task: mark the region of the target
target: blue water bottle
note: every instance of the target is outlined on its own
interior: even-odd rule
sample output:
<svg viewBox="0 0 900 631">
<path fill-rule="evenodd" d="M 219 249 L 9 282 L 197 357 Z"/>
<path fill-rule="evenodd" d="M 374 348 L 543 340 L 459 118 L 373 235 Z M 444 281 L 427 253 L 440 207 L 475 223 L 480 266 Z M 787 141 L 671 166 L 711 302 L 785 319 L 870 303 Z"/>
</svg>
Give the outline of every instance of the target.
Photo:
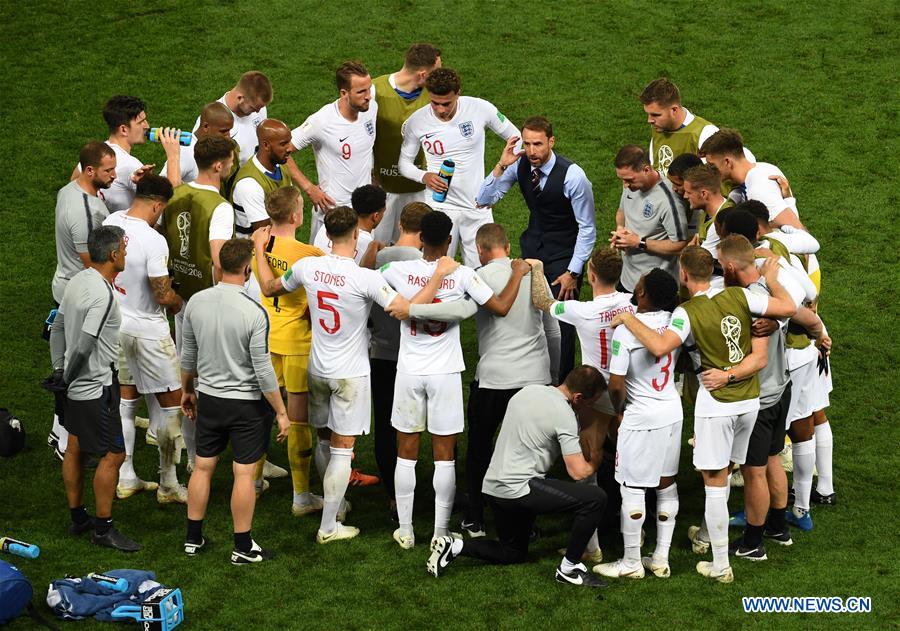
<svg viewBox="0 0 900 631">
<path fill-rule="evenodd" d="M 21 557 L 33 559 L 39 557 L 40 551 L 38 546 L 14 539 L 10 537 L 2 537 L 0 540 L 0 550 L 7 553 L 14 554 Z"/>
<path fill-rule="evenodd" d="M 162 128 L 149 128 L 145 133 L 146 139 L 150 142 L 160 142 L 161 140 Z M 179 135 L 179 144 L 183 146 L 190 146 L 193 135 L 191 131 L 181 131 Z"/>
<path fill-rule="evenodd" d="M 88 574 L 88 577 L 95 582 L 115 591 L 120 592 L 127 592 L 129 587 L 128 581 L 124 578 L 120 578 L 93 572 Z"/>
<path fill-rule="evenodd" d="M 455 163 L 452 159 L 448 158 L 443 161 L 438 173 L 438 177 L 444 181 L 448 185 L 448 190 L 443 192 L 433 191 L 432 196 L 433 201 L 438 202 L 445 202 L 449 189 L 449 188 L 455 168 Z"/>
</svg>

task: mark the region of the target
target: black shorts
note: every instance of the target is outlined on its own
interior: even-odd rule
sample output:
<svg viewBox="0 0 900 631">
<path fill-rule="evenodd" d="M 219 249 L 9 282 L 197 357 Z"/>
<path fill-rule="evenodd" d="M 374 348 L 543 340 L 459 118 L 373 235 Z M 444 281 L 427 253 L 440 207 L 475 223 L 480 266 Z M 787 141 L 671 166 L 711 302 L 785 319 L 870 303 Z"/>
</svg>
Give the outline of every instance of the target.
<svg viewBox="0 0 900 631">
<path fill-rule="evenodd" d="M 766 466 L 770 456 L 778 455 L 784 448 L 786 429 L 786 419 L 791 398 L 791 384 L 788 383 L 781 397 L 777 403 L 758 412 L 756 421 L 749 441 L 746 459 L 744 464 L 748 466 Z"/>
<path fill-rule="evenodd" d="M 104 386 L 101 396 L 95 399 L 78 401 L 66 398 L 64 419 L 67 431 L 78 438 L 79 446 L 82 452 L 103 456 L 109 453 L 123 453 L 125 449 L 119 406 L 120 396 L 118 384 L 114 378 L 112 386 Z"/>
<path fill-rule="evenodd" d="M 197 455 L 201 457 L 215 457 L 222 453 L 231 441 L 234 462 L 241 464 L 251 464 L 256 462 L 267 452 L 274 414 L 272 409 L 264 398 L 256 400 L 231 399 L 198 393 L 198 401 L 196 437 Z"/>
</svg>

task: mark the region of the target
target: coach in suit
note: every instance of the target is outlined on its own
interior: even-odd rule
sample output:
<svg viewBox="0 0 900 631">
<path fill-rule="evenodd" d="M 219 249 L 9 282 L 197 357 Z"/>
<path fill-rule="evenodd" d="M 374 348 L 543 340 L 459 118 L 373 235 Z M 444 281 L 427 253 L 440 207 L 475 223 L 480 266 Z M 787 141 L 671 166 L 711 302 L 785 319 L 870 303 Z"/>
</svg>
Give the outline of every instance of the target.
<svg viewBox="0 0 900 631">
<path fill-rule="evenodd" d="M 522 151 L 515 151 L 520 138 L 509 138 L 498 163 L 482 184 L 476 201 L 479 206 L 494 206 L 517 180 L 530 213 L 528 227 L 520 237 L 521 257 L 540 259 L 544 264 L 544 271 L 555 298 L 560 300 L 577 299 L 582 285 L 584 264 L 591 254 L 596 239 L 595 212 L 592 185 L 580 167 L 552 150 L 555 142 L 551 123 L 544 117 L 536 116 L 527 119 L 523 124 Z M 562 382 L 574 365 L 576 332 L 571 325 L 561 323 L 561 348 L 558 378 Z"/>
</svg>

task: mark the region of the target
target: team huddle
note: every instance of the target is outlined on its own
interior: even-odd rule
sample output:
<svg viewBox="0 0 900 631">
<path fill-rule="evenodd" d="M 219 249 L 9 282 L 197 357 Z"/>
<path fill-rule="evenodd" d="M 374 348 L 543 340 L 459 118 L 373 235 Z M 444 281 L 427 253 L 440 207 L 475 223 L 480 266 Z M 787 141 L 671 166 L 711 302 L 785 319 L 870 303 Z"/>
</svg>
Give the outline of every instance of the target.
<svg viewBox="0 0 900 631">
<path fill-rule="evenodd" d="M 71 182 L 58 192 L 56 211 L 57 263 L 49 337 L 53 374 L 42 384 L 57 397 L 49 443 L 61 459 L 73 536 L 90 532 L 95 544 L 131 552 L 141 546 L 112 525 L 112 501 L 155 490 L 158 503 L 187 504 L 186 555 L 198 555 L 211 545 L 202 532 L 214 470 L 229 446 L 233 462 L 233 565 L 258 563 L 275 556 L 250 535 L 256 498 L 287 471 L 268 461 L 273 426 L 288 452 L 294 516 L 320 514 L 319 545 L 355 538 L 361 531 L 348 523 L 350 485 L 383 483 L 395 542 L 403 551 L 416 548 L 413 512 L 422 433 L 430 434 L 434 503 L 427 571 L 440 577 L 458 556 L 498 563 L 526 562 L 537 514 L 568 513 L 574 518 L 556 581 L 601 588 L 607 578 L 669 577 L 669 553 L 676 524 L 684 401 L 693 408 L 693 465 L 705 482 L 703 522 L 687 529 L 694 553 L 713 556 L 696 564 L 699 574 L 724 583 L 735 580 L 730 558 L 767 560 L 765 541 L 791 546 L 791 527 L 812 530 L 810 503 L 833 504 L 831 429 L 825 414 L 831 389 L 828 334 L 817 312 L 820 287 L 819 243 L 803 226 L 788 181 L 775 165 L 757 161 L 736 130 L 720 129 L 682 107 L 679 89 L 668 79 L 653 80 L 639 96 L 652 130 L 649 148 L 626 144 L 611 161 L 624 187 L 609 240 L 598 245 L 593 187 L 584 169 L 555 151 L 553 125 L 541 115 L 525 119 L 520 129 L 489 101 L 461 94 L 461 80 L 431 44 L 413 44 L 399 71 L 374 78 L 360 61 L 344 62 L 335 73 L 338 96 L 294 128 L 267 115 L 273 86 L 261 72 L 247 72 L 222 98 L 203 107 L 192 132 L 148 126 L 145 102 L 133 96 L 112 96 L 103 110 L 110 138 L 84 144 Z M 491 212 L 516 183 L 530 212 L 518 259 L 510 259 L 510 235 Z M 159 451 L 159 481 L 141 480 L 133 461 L 141 398 L 148 409 L 147 441 Z M 478 362 L 464 407 L 461 320 L 476 317 Z M 622 559 L 603 563 L 598 539 L 618 512 L 625 551 Z M 356 438 L 373 431 L 378 478 L 353 467 Z M 168 158 L 159 175 L 131 154 L 147 138 L 160 141 Z M 506 143 L 495 167 L 485 174 L 486 129 Z M 457 498 L 456 441 L 466 435 L 465 496 Z M 83 504 L 84 469 L 94 464 L 95 516 Z M 291 156 L 311 145 L 317 176 L 305 176 Z M 641 555 L 646 515 L 656 516 L 656 545 L 648 556 Z M 744 486 L 744 509 L 728 514 L 729 489 L 741 478 Z M 310 243 L 295 238 L 304 220 L 304 193 L 309 202 Z M 794 488 L 789 492 L 783 456 L 789 435 Z M 466 510 L 457 534 L 449 525 L 455 504 Z M 571 480 L 546 476 L 560 459 Z M 491 508 L 496 539 L 487 538 L 486 509 Z M 309 479 L 314 464 L 323 492 L 315 494 Z M 742 528 L 742 535 L 729 543 L 728 527 Z M 188 483 L 177 477 L 184 453 Z M 586 280 L 592 299 L 578 300 Z"/>
</svg>

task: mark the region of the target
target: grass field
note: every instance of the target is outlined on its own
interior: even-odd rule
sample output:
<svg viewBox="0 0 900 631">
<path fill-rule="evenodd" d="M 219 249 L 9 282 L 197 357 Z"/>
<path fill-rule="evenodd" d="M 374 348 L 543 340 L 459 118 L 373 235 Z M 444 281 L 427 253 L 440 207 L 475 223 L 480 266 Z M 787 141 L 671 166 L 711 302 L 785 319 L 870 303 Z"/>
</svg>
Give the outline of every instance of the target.
<svg viewBox="0 0 900 631">
<path fill-rule="evenodd" d="M 41 558 L 17 563 L 35 584 L 38 605 L 51 578 L 123 567 L 153 569 L 164 584 L 183 588 L 189 629 L 274 628 L 730 628 L 880 628 L 900 626 L 900 541 L 892 516 L 898 507 L 897 351 L 898 210 L 898 3 L 888 2 L 644 3 L 427 3 L 372 1 L 366 4 L 260 1 L 0 3 L 0 50 L 2 54 L 0 213 L 3 247 L 0 402 L 23 419 L 29 431 L 29 449 L 14 460 L 0 462 L 0 531 L 41 545 Z M 158 507 L 150 495 L 116 503 L 114 514 L 120 528 L 144 544 L 143 551 L 127 557 L 66 536 L 67 512 L 58 463 L 43 444 L 52 416 L 51 400 L 36 384 L 49 372 L 49 351 L 37 332 L 51 304 L 49 285 L 55 262 L 53 215 L 56 191 L 66 183 L 83 142 L 107 137 L 99 110 L 112 93 L 142 96 L 151 125 L 190 125 L 203 105 L 220 97 L 244 70 L 259 69 L 270 75 L 276 92 L 269 113 L 293 126 L 335 96 L 333 72 L 342 59 L 361 58 L 375 75 L 395 71 L 411 41 L 432 41 L 444 50 L 444 63 L 461 71 L 464 93 L 489 99 L 517 124 L 531 114 L 546 114 L 556 124 L 557 150 L 581 164 L 594 184 L 599 238 L 612 226 L 620 189 L 611 162 L 618 147 L 650 136 L 636 95 L 647 82 L 665 73 L 681 85 L 685 106 L 721 125 L 737 127 L 759 159 L 777 163 L 791 180 L 804 222 L 822 243 L 823 313 L 834 341 L 835 388 L 829 413 L 835 432 L 835 478 L 840 505 L 814 508 L 815 531 L 796 534 L 793 548 L 770 550 L 770 560 L 757 565 L 735 561 L 735 584 L 712 584 L 698 577 L 685 533 L 702 514 L 702 486 L 685 449 L 680 484 L 682 501 L 672 554 L 672 578 L 615 584 L 601 595 L 558 585 L 552 579 L 566 524 L 548 519 L 530 565 L 503 568 L 485 567 L 461 559 L 441 581 L 425 574 L 426 544 L 404 553 L 391 540 L 383 489 L 351 491 L 354 510 L 348 520 L 364 534 L 346 545 L 316 546 L 317 519 L 290 517 L 290 482 L 278 480 L 258 504 L 254 533 L 280 557 L 260 567 L 236 568 L 227 563 L 231 540 L 227 501 L 231 475 L 223 465 L 216 478 L 206 529 L 214 544 L 207 555 L 189 560 L 180 551 L 186 516 L 182 507 Z M 740 597 L 745 595 L 872 596 L 871 614 L 743 614 Z M 420 542 L 428 541 L 431 511 L 430 466 L 424 458 L 418 469 L 417 528 Z M 495 217 L 517 237 L 528 215 L 515 191 L 495 209 Z M 155 452 L 139 443 L 137 471 L 152 479 Z M 466 324 L 467 384 L 476 359 L 474 327 Z M 145 162 L 164 162 L 161 148 L 145 144 L 133 152 Z M 357 449 L 363 468 L 375 470 L 369 437 Z M 609 559 L 622 553 L 619 536 L 602 542 Z M 485 162 L 493 164 L 502 144 L 490 138 Z M 313 174 L 312 153 L 299 154 L 300 167 Z M 28 619 L 15 621 L 10 629 L 32 628 Z M 272 459 L 286 466 L 283 446 Z M 101 628 L 88 620 L 78 628 Z"/>
</svg>

